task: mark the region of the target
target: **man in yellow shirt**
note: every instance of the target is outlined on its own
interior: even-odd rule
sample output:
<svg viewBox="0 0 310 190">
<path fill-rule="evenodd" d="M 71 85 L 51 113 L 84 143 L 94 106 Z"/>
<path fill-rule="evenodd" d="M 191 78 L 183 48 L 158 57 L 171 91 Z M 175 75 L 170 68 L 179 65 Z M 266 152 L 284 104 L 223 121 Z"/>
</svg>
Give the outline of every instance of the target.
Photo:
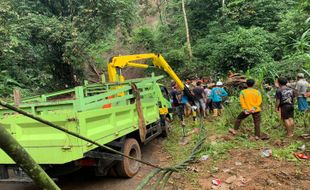
<svg viewBox="0 0 310 190">
<path fill-rule="evenodd" d="M 238 130 L 240 126 L 242 121 L 250 115 L 252 115 L 254 121 L 255 131 L 255 138 L 257 139 L 262 138 L 260 130 L 261 116 L 260 112 L 261 112 L 262 97 L 261 93 L 257 90 L 253 88 L 255 82 L 253 79 L 249 79 L 246 81 L 247 87 L 246 89 L 241 91 L 240 96 L 240 102 L 242 109 L 242 111 L 237 118 L 235 122 L 234 129 L 230 129 L 230 133 L 236 134 L 236 130 Z"/>
</svg>

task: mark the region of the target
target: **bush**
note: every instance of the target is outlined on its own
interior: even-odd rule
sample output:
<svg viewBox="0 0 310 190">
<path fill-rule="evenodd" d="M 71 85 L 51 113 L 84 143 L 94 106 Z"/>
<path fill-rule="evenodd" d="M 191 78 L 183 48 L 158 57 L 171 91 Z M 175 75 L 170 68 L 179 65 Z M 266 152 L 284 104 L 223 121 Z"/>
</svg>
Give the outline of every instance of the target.
<svg viewBox="0 0 310 190">
<path fill-rule="evenodd" d="M 237 28 L 239 29 L 226 33 L 215 34 L 209 35 L 203 39 L 198 41 L 194 47 L 194 51 L 196 56 L 202 59 L 207 59 L 210 65 L 212 65 L 214 70 L 220 72 L 225 73 L 230 70 L 241 71 L 239 70 L 245 71 L 249 68 L 252 68 L 267 62 L 271 62 L 275 53 L 274 50 L 277 38 L 272 34 L 260 28 L 252 28 L 248 29 L 242 28 Z"/>
</svg>

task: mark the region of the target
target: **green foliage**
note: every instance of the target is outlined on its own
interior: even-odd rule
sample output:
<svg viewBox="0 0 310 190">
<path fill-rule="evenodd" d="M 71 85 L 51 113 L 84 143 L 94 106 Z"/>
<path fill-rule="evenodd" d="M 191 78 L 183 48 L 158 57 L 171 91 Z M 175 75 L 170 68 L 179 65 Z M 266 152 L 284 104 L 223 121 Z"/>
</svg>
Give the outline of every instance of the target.
<svg viewBox="0 0 310 190">
<path fill-rule="evenodd" d="M 28 1 L 4 0 L 0 2 L 0 43 L 1 47 L 0 54 L 0 70 L 7 71 L 6 77 L 20 84 L 21 88 L 25 88 L 29 92 L 35 93 L 60 89 L 76 85 L 76 78 L 81 81 L 84 78 L 85 66 L 90 63 L 104 61 L 99 55 L 111 47 L 114 42 L 111 38 L 111 34 L 117 34 L 119 38 L 124 37 L 130 33 L 135 17 L 136 6 L 135 1 L 129 0 L 113 0 L 77 1 L 70 0 L 66 1 L 49 1 L 45 0 L 37 1 Z M 0 89 L 1 95 L 5 96 L 12 93 L 12 85 Z"/>
<path fill-rule="evenodd" d="M 297 50 L 299 45 L 297 44 L 303 44 L 298 42 L 298 39 L 300 39 L 304 32 L 308 29 L 310 25 L 309 26 L 310 23 L 305 22 L 309 14 L 300 9 L 294 9 L 281 16 L 283 17 L 281 21 L 278 25 L 278 29 L 277 34 L 281 37 L 282 41 L 283 48 L 286 54 L 287 53 L 293 53 Z"/>
<path fill-rule="evenodd" d="M 270 41 L 275 41 L 274 36 L 260 28 L 249 28 L 251 29 L 238 28 L 237 30 L 226 33 L 223 33 L 215 35 L 211 35 L 204 39 L 199 40 L 195 46 L 194 51 L 197 57 L 201 55 L 203 59 L 207 59 L 210 65 L 217 71 L 226 72 L 230 70 L 238 71 L 242 70 L 245 71 L 249 68 L 251 68 L 264 63 L 272 61 L 273 53 L 272 55 L 273 49 L 271 45 L 270 46 Z M 224 45 L 219 46 L 218 43 L 222 43 Z"/>
<path fill-rule="evenodd" d="M 194 40 L 198 39 L 202 37 L 206 34 L 207 34 L 210 22 L 211 21 L 217 20 L 220 16 L 220 12 L 221 6 L 220 1 L 208 0 L 191 0 L 193 1 L 189 1 L 187 8 L 188 12 L 188 17 L 190 21 L 189 26 L 191 33 L 195 34 L 193 37 Z"/>
<path fill-rule="evenodd" d="M 1 74 L 2 84 L 0 90 L 1 95 L 8 96 L 11 92 L 13 87 L 19 87 L 26 93 L 38 93 L 42 91 L 50 91 L 76 85 L 87 76 L 87 64 L 96 65 L 101 68 L 105 67 L 104 63 L 112 56 L 123 52 L 138 53 L 151 52 L 163 54 L 173 68 L 182 78 L 190 78 L 211 75 L 225 76 L 229 70 L 240 71 L 250 71 L 250 73 L 263 73 L 267 80 L 272 81 L 276 75 L 286 75 L 291 78 L 298 72 L 302 71 L 306 73 L 310 70 L 309 22 L 310 3 L 306 0 L 277 0 L 273 1 L 263 0 L 228 0 L 223 8 L 221 1 L 201 0 L 187 0 L 185 5 L 187 14 L 194 56 L 190 61 L 186 46 L 186 37 L 182 9 L 180 0 L 159 1 L 160 6 L 154 5 L 148 1 L 116 0 L 67 1 L 51 0 L 28 1 L 4 0 L 0 2 L 0 70 L 6 72 Z M 156 25 L 148 26 L 147 19 L 142 23 L 140 18 L 146 17 L 154 19 L 160 14 L 160 22 Z M 262 78 L 262 75 L 254 78 Z M 4 82 L 8 80 L 13 82 Z"/>
<path fill-rule="evenodd" d="M 132 38 L 132 42 L 134 47 L 139 49 L 143 48 L 147 50 L 148 51 L 152 52 L 153 49 L 155 49 L 155 38 L 154 33 L 150 27 L 146 26 L 142 26 L 134 31 Z"/>
<path fill-rule="evenodd" d="M 292 0 L 275 0 L 271 1 L 267 0 L 252 0 L 254 1 L 241 0 L 229 1 L 231 2 L 227 5 L 226 16 L 231 19 L 238 24 L 245 27 L 250 27 L 255 26 L 262 27 L 269 31 L 275 31 L 278 24 L 281 20 L 281 14 L 286 12 L 289 7 L 293 7 L 297 3 Z"/>
<path fill-rule="evenodd" d="M 274 64 L 274 67 L 277 72 L 279 76 L 285 76 L 289 78 L 294 80 L 299 72 L 305 72 L 302 70 L 307 70 L 309 71 L 310 60 L 308 55 L 304 54 L 298 54 L 300 55 L 295 55 L 288 57 L 288 58 Z"/>
</svg>

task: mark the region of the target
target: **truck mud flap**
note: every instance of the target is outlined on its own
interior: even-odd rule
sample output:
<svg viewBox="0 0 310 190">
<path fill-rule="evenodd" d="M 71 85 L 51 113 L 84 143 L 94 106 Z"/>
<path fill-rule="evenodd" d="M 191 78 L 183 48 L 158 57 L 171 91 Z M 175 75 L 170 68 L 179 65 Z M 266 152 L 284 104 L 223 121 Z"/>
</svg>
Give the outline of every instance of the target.
<svg viewBox="0 0 310 190">
<path fill-rule="evenodd" d="M 8 170 L 7 166 L 3 165 L 0 165 L 0 180 L 4 179 L 8 179 L 9 177 Z"/>
</svg>

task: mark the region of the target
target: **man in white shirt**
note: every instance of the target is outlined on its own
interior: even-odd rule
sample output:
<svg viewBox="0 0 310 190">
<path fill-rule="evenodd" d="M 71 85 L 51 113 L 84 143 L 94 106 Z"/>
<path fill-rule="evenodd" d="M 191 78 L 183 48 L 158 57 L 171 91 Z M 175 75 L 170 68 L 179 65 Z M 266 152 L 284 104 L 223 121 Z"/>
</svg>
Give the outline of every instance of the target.
<svg viewBox="0 0 310 190">
<path fill-rule="evenodd" d="M 296 90 L 297 94 L 298 106 L 299 111 L 304 112 L 306 112 L 308 109 L 308 104 L 306 95 L 309 84 L 305 79 L 303 73 L 298 73 L 297 77 Z"/>
</svg>

